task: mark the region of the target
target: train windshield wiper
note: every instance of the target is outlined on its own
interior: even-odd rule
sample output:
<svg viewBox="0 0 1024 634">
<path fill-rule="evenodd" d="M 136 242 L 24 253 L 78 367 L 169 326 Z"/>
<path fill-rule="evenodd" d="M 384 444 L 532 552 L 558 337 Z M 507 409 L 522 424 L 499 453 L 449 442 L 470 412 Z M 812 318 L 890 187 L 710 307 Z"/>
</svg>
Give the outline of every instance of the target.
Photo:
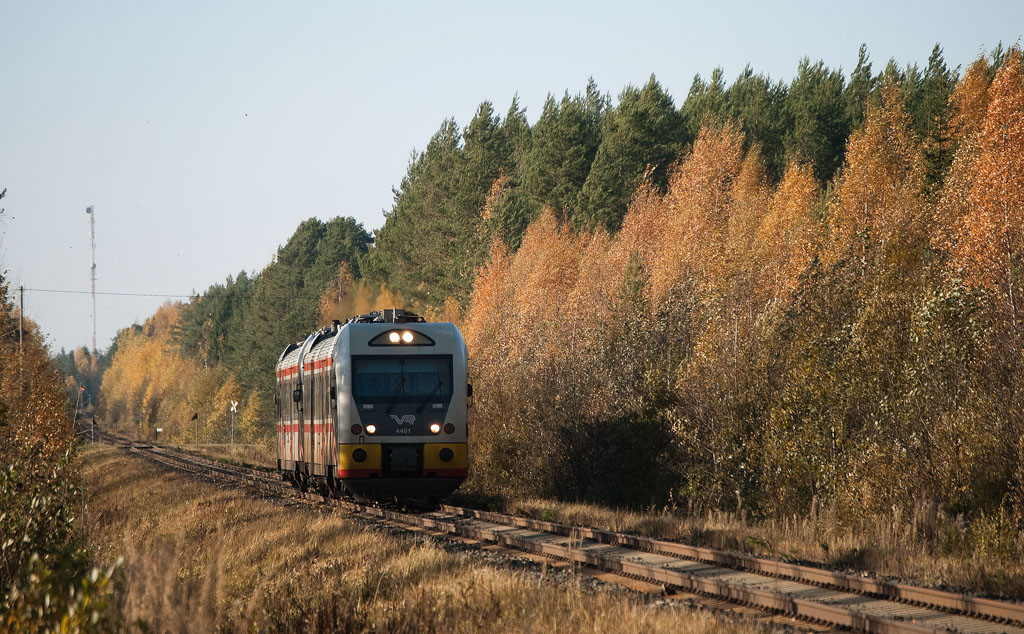
<svg viewBox="0 0 1024 634">
<path fill-rule="evenodd" d="M 419 405 L 416 411 L 420 413 L 425 405 L 430 401 L 434 394 L 443 385 L 443 381 L 439 381 L 431 391 Z"/>
<path fill-rule="evenodd" d="M 400 359 L 399 360 L 401 375 L 400 381 L 395 391 L 392 395 L 388 406 L 386 409 L 386 413 L 390 414 L 393 408 L 395 401 L 395 399 L 401 392 L 406 381 L 406 378 L 404 374 L 404 361 Z"/>
</svg>

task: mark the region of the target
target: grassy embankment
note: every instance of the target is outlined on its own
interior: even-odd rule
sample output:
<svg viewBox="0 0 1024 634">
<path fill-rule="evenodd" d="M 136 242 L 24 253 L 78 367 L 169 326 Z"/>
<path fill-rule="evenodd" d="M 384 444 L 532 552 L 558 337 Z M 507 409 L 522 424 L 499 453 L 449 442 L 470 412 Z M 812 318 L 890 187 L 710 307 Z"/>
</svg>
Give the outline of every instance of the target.
<svg viewBox="0 0 1024 634">
<path fill-rule="evenodd" d="M 1002 595 L 1024 601 L 1024 535 L 1015 530 L 1007 517 L 986 517 L 969 525 L 931 504 L 919 503 L 909 512 L 870 518 L 854 526 L 829 512 L 760 521 L 748 519 L 745 514 L 720 512 L 692 515 L 682 510 L 653 510 L 644 513 L 616 510 L 601 506 L 542 499 L 507 500 L 481 504 L 479 495 L 456 495 L 456 502 L 542 519 L 648 536 L 763 556 L 819 563 L 829 567 L 893 577 L 921 585 L 958 588 L 973 593 Z M 256 447 L 233 449 L 228 446 L 201 448 L 202 453 L 230 461 L 272 467 L 275 463 L 273 448 L 262 450 Z"/>
<path fill-rule="evenodd" d="M 556 573 L 514 566 L 512 561 L 471 549 L 446 547 L 423 536 L 373 529 L 338 512 L 316 512 L 273 503 L 197 481 L 124 456 L 113 448 L 97 447 L 84 450 L 83 480 L 88 483 L 87 532 L 99 562 L 113 561 L 120 553 L 126 557 L 113 601 L 114 623 L 123 628 L 142 631 L 319 631 L 460 632 L 488 631 L 531 632 L 566 631 L 621 632 L 763 632 L 765 626 L 709 612 L 649 601 L 630 591 L 595 589 L 578 577 L 556 578 Z"/>
</svg>

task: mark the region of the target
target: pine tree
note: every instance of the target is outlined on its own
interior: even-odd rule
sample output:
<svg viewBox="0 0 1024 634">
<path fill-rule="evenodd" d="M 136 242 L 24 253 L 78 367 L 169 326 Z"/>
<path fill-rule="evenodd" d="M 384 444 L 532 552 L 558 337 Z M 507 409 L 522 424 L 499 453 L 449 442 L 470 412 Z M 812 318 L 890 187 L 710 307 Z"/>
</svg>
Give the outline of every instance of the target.
<svg viewBox="0 0 1024 634">
<path fill-rule="evenodd" d="M 589 174 L 581 192 L 578 225 L 589 228 L 600 226 L 614 232 L 620 227 L 629 202 L 649 170 L 652 182 L 663 188 L 667 183 L 669 168 L 685 145 L 685 132 L 681 115 L 675 108 L 671 99 L 653 76 L 643 88 L 628 87 L 621 93 L 618 106 L 606 113 L 602 120 L 602 138 Z"/>
<path fill-rule="evenodd" d="M 831 179 L 841 163 L 850 125 L 844 98 L 844 79 L 841 73 L 827 69 L 822 61 L 813 64 L 805 57 L 799 64 L 798 73 L 790 85 L 786 102 L 786 110 L 791 124 L 785 140 L 787 162 L 810 162 L 819 181 L 823 183 Z"/>
<path fill-rule="evenodd" d="M 914 127 L 922 141 L 925 165 L 925 186 L 931 194 L 937 193 L 953 158 L 949 118 L 951 113 L 949 104 L 957 83 L 954 73 L 948 69 L 943 58 L 941 46 L 936 44 L 929 59 L 927 68 L 921 82 L 921 98 L 917 108 L 913 113 L 914 119 Z"/>
<path fill-rule="evenodd" d="M 855 130 L 861 127 L 869 98 L 874 89 L 874 80 L 871 73 L 871 65 L 867 51 L 866 44 L 861 44 L 858 53 L 858 62 L 844 91 L 845 111 L 846 116 L 850 123 L 851 130 Z"/>
<path fill-rule="evenodd" d="M 461 250 L 451 254 L 450 274 L 437 295 L 431 298 L 430 305 L 439 309 L 449 297 L 453 297 L 461 304 L 468 303 L 476 270 L 484 263 L 491 241 L 483 215 L 488 195 L 497 179 L 516 173 L 517 169 L 514 159 L 515 149 L 510 141 L 516 140 L 511 127 L 506 129 L 490 103 L 484 101 L 463 134 L 463 152 L 465 159 L 457 179 L 456 215 L 451 226 Z M 520 127 L 517 121 L 509 126 Z M 512 190 L 510 185 L 506 189 L 506 194 Z M 512 204 L 507 198 L 502 203 Z M 521 117 L 521 113 L 513 116 Z"/>
<path fill-rule="evenodd" d="M 455 243 L 461 232 L 453 226 L 453 222 L 459 222 L 458 199 L 460 188 L 458 181 L 465 160 L 461 147 L 461 133 L 453 118 L 443 122 L 422 153 L 414 153 L 400 187 L 394 192 L 395 201 L 391 210 L 385 211 L 385 223 L 375 234 L 374 248 L 360 264 L 365 276 L 377 285 L 385 283 L 419 304 L 429 304 L 433 289 L 441 289 L 444 294 L 451 288 L 449 279 L 453 273 L 452 261 L 464 247 Z"/>
<path fill-rule="evenodd" d="M 521 126 L 514 122 L 506 130 L 489 102 L 483 102 L 469 125 L 461 133 L 454 120 L 447 120 L 430 141 L 425 152 L 414 156 L 401 186 L 395 193 L 395 205 L 386 215 L 385 225 L 376 233 L 375 248 L 362 264 L 368 278 L 379 285 L 385 283 L 401 295 L 425 307 L 440 309 L 448 297 L 454 297 L 461 305 L 468 301 L 475 271 L 484 260 L 490 239 L 483 213 L 488 194 L 499 175 L 515 173 L 514 157 L 517 143 L 522 151 Z M 521 119 L 521 114 L 514 110 L 514 116 Z M 518 125 L 520 135 L 512 133 Z"/>
<path fill-rule="evenodd" d="M 601 139 L 600 120 L 607 106 L 594 81 L 589 81 L 586 94 L 570 97 L 567 92 L 559 102 L 549 95 L 539 118 L 532 130 L 532 142 L 522 168 L 530 219 L 534 217 L 544 208 L 550 208 L 561 218 L 572 219 L 576 216 L 578 199 L 588 176 Z"/>
<path fill-rule="evenodd" d="M 763 75 L 755 75 L 749 64 L 740 75 L 725 92 L 725 114 L 740 122 L 745 139 L 745 150 L 758 145 L 769 179 L 774 182 L 781 178 L 784 164 L 784 152 L 783 137 L 788 124 L 785 111 L 786 87 L 780 82 L 772 83 L 768 77 Z"/>
<path fill-rule="evenodd" d="M 695 75 L 686 99 L 680 110 L 684 122 L 685 138 L 691 141 L 696 139 L 701 129 L 709 120 L 720 121 L 726 117 L 726 88 L 724 82 L 724 72 L 719 66 L 713 70 L 710 81 L 704 81 L 700 74 Z"/>
<path fill-rule="evenodd" d="M 506 163 L 499 171 L 499 175 L 492 183 L 485 202 L 486 210 L 485 216 L 486 226 L 480 228 L 483 234 L 497 236 L 513 249 L 517 248 L 531 218 L 524 180 L 523 168 L 531 147 L 531 130 L 525 114 L 515 97 L 501 125 L 501 133 L 508 156 Z M 496 198 L 491 195 L 500 180 L 500 196 Z M 481 244 L 487 241 L 481 238 Z"/>
</svg>

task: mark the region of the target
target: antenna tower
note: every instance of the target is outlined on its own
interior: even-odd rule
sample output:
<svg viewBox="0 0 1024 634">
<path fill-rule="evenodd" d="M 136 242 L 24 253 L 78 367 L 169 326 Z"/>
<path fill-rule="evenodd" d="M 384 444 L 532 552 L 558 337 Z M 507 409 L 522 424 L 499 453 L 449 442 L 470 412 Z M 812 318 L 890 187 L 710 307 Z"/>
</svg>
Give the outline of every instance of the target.
<svg viewBox="0 0 1024 634">
<path fill-rule="evenodd" d="M 96 274 L 95 251 L 95 215 L 93 206 L 88 206 L 86 212 L 90 218 L 90 239 L 92 260 L 90 273 L 91 287 L 92 313 L 92 351 L 94 358 L 97 354 L 96 335 Z"/>
</svg>

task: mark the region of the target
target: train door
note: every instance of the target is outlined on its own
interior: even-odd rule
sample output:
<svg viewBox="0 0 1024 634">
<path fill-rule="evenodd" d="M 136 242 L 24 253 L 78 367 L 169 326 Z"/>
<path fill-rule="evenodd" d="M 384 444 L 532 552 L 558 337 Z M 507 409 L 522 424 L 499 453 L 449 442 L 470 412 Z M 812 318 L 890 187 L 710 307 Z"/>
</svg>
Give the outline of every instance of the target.
<svg viewBox="0 0 1024 634">
<path fill-rule="evenodd" d="M 306 473 L 311 475 L 315 473 L 315 453 L 313 453 L 313 432 L 314 410 L 313 406 L 314 384 L 312 373 L 304 371 L 312 365 L 310 364 L 303 368 L 302 376 L 307 379 L 303 382 L 302 402 L 303 410 L 300 414 L 300 425 L 303 429 L 302 444 Z M 306 426 L 308 421 L 308 429 Z"/>
<path fill-rule="evenodd" d="M 327 441 L 324 448 L 325 466 L 330 474 L 336 464 L 336 434 L 335 430 L 336 408 L 336 388 L 334 382 L 333 359 L 329 357 L 326 361 L 324 369 L 325 388 L 324 392 L 325 408 L 325 428 Z"/>
<path fill-rule="evenodd" d="M 287 469 L 291 467 L 292 457 L 289 451 L 293 447 L 290 441 L 288 425 L 288 407 L 284 398 L 285 388 L 285 380 L 281 375 L 280 369 L 278 372 L 278 381 L 274 386 L 273 401 L 274 405 L 278 406 L 278 469 Z"/>
<path fill-rule="evenodd" d="M 300 444 L 298 442 L 300 435 L 298 412 L 299 404 L 294 401 L 293 394 L 296 387 L 296 374 L 290 374 L 286 383 L 285 398 L 287 403 L 289 426 L 290 431 L 289 438 L 291 445 L 291 457 L 294 469 L 301 466 L 302 457 Z"/>
<path fill-rule="evenodd" d="M 321 364 L 320 380 L 321 384 L 320 395 L 320 404 L 322 437 L 321 454 L 321 462 L 326 476 L 329 472 L 333 463 L 331 459 L 333 442 L 333 411 L 330 406 L 330 359 L 325 359 Z"/>
<path fill-rule="evenodd" d="M 317 459 L 318 475 L 326 475 L 326 469 L 323 449 L 325 445 L 326 428 L 324 418 L 324 411 L 322 406 L 323 382 L 323 373 L 322 368 L 317 367 L 315 371 L 316 381 L 317 386 L 315 391 L 317 416 L 316 421 L 317 432 L 316 433 L 316 453 Z M 316 362 L 314 366 L 319 366 L 320 362 Z"/>
<path fill-rule="evenodd" d="M 294 398 L 294 391 L 300 388 L 299 375 L 297 372 L 292 374 L 289 383 L 288 397 L 290 410 L 294 459 L 296 468 L 300 471 L 304 471 L 305 467 L 305 453 L 303 452 L 302 405 L 301 400 L 297 401 Z"/>
<path fill-rule="evenodd" d="M 319 398 L 319 373 L 316 368 L 316 361 L 309 364 L 311 371 L 309 374 L 310 381 L 309 406 L 312 411 L 309 414 L 309 421 L 312 426 L 312 439 L 311 452 L 313 467 L 313 473 L 321 476 L 324 472 L 324 464 L 321 454 L 321 437 L 324 433 L 321 424 L 321 410 L 316 400 Z"/>
</svg>

